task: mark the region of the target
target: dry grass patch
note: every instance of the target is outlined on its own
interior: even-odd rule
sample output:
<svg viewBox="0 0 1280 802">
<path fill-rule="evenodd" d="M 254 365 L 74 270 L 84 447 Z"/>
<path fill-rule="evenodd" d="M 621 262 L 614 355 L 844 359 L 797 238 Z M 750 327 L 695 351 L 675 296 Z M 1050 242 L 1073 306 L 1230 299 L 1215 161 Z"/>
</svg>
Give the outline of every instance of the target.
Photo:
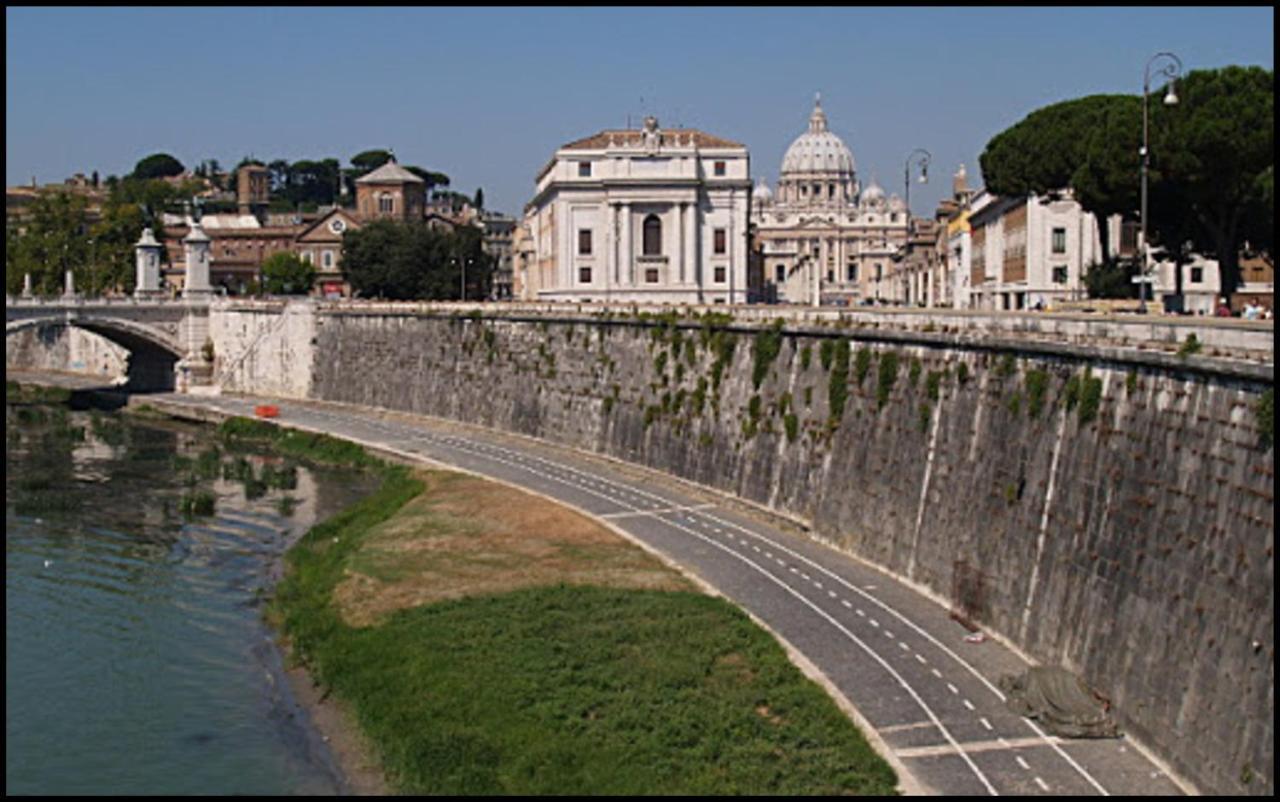
<svg viewBox="0 0 1280 802">
<path fill-rule="evenodd" d="M 395 611 L 451 599 L 507 592 L 520 588 L 560 584 L 596 585 L 629 589 L 692 590 L 692 584 L 654 558 L 588 517 L 532 494 L 464 474 L 442 471 L 422 471 L 417 474 L 427 490 L 373 529 L 351 559 L 334 595 L 343 619 L 352 626 L 371 626 Z"/>
</svg>

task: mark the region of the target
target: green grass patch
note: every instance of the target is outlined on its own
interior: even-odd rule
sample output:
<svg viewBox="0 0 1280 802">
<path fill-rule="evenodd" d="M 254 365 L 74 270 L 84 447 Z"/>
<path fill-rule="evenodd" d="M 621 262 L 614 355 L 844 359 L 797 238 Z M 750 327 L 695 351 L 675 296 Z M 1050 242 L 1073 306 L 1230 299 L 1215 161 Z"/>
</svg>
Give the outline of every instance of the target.
<svg viewBox="0 0 1280 802">
<path fill-rule="evenodd" d="M 854 376 L 859 387 L 861 387 L 865 378 L 869 371 L 872 355 L 870 349 L 866 347 L 863 347 L 858 350 L 855 360 Z"/>
<path fill-rule="evenodd" d="M 269 611 L 324 688 L 347 702 L 377 749 L 394 788 L 404 793 L 525 795 L 530 794 L 890 794 L 896 777 L 824 692 L 801 675 L 774 640 L 724 600 L 682 591 L 633 590 L 562 584 L 446 601 L 396 612 L 377 625 L 355 628 L 344 623 L 331 598 L 368 532 L 393 516 L 424 487 L 405 468 L 391 467 L 377 492 L 313 529 L 287 556 L 288 569 Z"/>
</svg>

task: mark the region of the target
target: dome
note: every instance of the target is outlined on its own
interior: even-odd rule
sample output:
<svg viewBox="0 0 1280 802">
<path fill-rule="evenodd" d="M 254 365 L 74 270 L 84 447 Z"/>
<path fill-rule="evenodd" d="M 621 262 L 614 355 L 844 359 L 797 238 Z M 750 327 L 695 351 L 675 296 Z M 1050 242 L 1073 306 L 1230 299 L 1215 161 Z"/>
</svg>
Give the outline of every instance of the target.
<svg viewBox="0 0 1280 802">
<path fill-rule="evenodd" d="M 810 117 L 808 130 L 795 139 L 784 155 L 781 170 L 782 174 L 801 173 L 837 173 L 850 176 L 855 170 L 854 158 L 850 150 L 838 136 L 828 130 L 826 117 L 820 105 L 820 100 L 816 100 L 814 109 Z"/>
<path fill-rule="evenodd" d="M 772 202 L 774 196 L 762 177 L 755 186 L 752 197 L 755 201 L 762 205 L 768 204 Z"/>
<path fill-rule="evenodd" d="M 878 204 L 885 202 L 885 192 L 883 188 L 879 186 L 873 177 L 869 184 L 862 194 L 862 201 L 867 204 Z"/>
</svg>

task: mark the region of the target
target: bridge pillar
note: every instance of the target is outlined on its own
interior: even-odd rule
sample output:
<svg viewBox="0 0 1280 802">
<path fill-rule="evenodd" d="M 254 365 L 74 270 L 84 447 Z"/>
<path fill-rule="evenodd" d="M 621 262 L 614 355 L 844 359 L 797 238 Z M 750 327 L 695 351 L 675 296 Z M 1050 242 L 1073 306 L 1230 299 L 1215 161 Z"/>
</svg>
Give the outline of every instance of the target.
<svg viewBox="0 0 1280 802">
<path fill-rule="evenodd" d="M 210 281 L 210 239 L 200 226 L 199 221 L 193 221 L 188 235 L 183 239 L 185 258 L 185 275 L 183 297 L 200 299 L 209 297 L 212 293 Z"/>
<path fill-rule="evenodd" d="M 159 295 L 161 291 L 159 283 L 159 267 L 161 244 L 156 241 L 151 228 L 144 228 L 141 238 L 135 246 L 136 258 L 136 279 L 134 296 L 140 298 L 153 297 Z"/>
<path fill-rule="evenodd" d="M 187 393 L 205 393 L 216 392 L 213 381 L 214 357 L 209 322 L 210 308 L 208 300 L 210 293 L 206 292 L 204 298 L 188 298 L 184 303 L 188 309 L 179 326 L 178 338 L 185 355 L 174 366 L 175 375 L 174 382 L 176 391 Z M 192 256 L 188 250 L 188 260 Z"/>
<path fill-rule="evenodd" d="M 69 269 L 65 271 L 63 299 L 73 299 L 75 295 L 73 272 Z"/>
</svg>

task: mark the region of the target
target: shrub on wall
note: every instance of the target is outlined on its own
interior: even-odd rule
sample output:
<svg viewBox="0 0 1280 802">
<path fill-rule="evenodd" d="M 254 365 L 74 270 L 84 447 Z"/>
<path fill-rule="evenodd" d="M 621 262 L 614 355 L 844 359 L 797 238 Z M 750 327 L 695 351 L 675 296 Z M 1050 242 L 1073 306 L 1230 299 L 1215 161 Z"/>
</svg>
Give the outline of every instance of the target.
<svg viewBox="0 0 1280 802">
<path fill-rule="evenodd" d="M 896 380 L 899 360 L 896 352 L 890 351 L 881 355 L 878 371 L 877 402 L 877 409 L 882 408 L 887 402 L 889 395 Z"/>
</svg>

